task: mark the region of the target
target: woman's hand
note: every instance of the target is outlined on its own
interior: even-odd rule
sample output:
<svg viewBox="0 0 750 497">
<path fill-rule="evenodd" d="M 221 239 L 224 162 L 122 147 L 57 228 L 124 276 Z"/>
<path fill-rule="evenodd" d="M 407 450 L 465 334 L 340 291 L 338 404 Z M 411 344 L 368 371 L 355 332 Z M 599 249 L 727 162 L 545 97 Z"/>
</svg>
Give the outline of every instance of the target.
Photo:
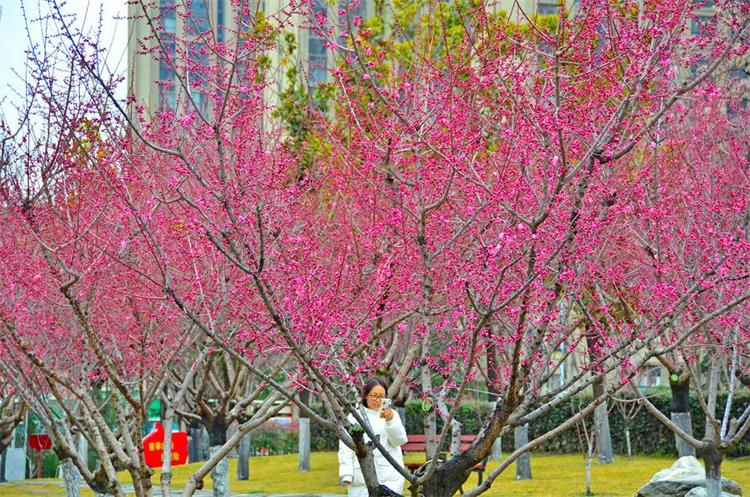
<svg viewBox="0 0 750 497">
<path fill-rule="evenodd" d="M 393 410 L 389 408 L 384 408 L 386 409 L 383 409 L 380 415 L 380 417 L 384 418 L 386 421 L 390 421 L 393 418 L 394 414 Z"/>
</svg>

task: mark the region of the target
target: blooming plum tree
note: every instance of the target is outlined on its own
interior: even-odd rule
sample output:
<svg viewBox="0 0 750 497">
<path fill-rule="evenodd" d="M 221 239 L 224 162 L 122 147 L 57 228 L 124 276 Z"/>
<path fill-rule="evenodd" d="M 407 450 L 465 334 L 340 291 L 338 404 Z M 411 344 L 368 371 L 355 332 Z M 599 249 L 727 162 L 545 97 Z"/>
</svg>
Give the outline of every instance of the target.
<svg viewBox="0 0 750 497">
<path fill-rule="evenodd" d="M 467 496 L 482 494 L 517 457 L 579 421 L 629 381 L 647 359 L 677 349 L 710 328 L 724 345 L 746 301 L 747 226 L 737 222 L 747 210 L 747 194 L 703 203 L 685 197 L 706 185 L 703 179 L 660 166 L 666 151 L 655 152 L 653 144 L 679 127 L 691 99 L 725 92 L 708 80 L 721 67 L 745 55 L 746 6 L 728 2 L 699 44 L 686 34 L 694 15 L 692 3 L 673 0 L 651 3 L 582 0 L 570 14 L 561 2 L 555 22 L 512 23 L 489 2 L 415 9 L 407 30 L 397 15 L 389 28 L 403 36 L 394 43 L 357 17 L 352 4 L 340 9 L 341 24 L 303 3 L 261 16 L 244 2 L 233 2 L 235 27 L 219 40 L 213 30 L 168 34 L 148 7 L 140 13 L 153 30 L 146 52 L 172 67 L 178 96 L 174 108 L 164 108 L 152 118 L 133 96 L 130 113 L 103 87 L 122 120 L 100 113 L 103 154 L 90 153 L 64 171 L 57 187 L 37 198 L 6 188 L 6 213 L 30 246 L 6 250 L 46 265 L 46 291 L 60 290 L 75 319 L 53 322 L 67 333 L 96 328 L 113 332 L 97 337 L 118 352 L 130 344 L 126 330 L 101 323 L 106 315 L 131 316 L 131 308 L 158 325 L 160 345 L 138 337 L 141 353 L 184 341 L 192 326 L 215 347 L 356 449 L 371 495 L 378 495 L 371 450 L 363 441 L 367 428 L 353 402 L 352 390 L 362 375 L 390 363 L 395 393 L 405 385 L 418 397 L 435 400 L 448 428 L 470 384 L 485 369 L 499 398 L 472 446 L 445 461 L 435 458 L 416 476 L 403 471 L 415 495 L 453 496 L 502 434 L 536 419 L 594 384 L 601 385 L 593 402 L 560 426 L 515 451 Z M 296 14 L 312 19 L 313 28 L 341 58 L 324 89 L 332 96 L 327 113 L 307 103 L 305 140 L 293 142 L 271 115 L 269 53 Z M 590 351 L 578 370 L 551 387 L 549 379 L 587 338 Z M 67 42 L 89 81 L 102 81 L 90 52 L 70 33 Z M 746 162 L 723 162 L 706 152 L 707 172 L 725 168 L 725 185 L 740 184 Z M 668 258 L 650 256 L 643 234 L 672 234 Z M 328 413 L 320 417 L 298 398 L 301 389 L 314 390 Z M 15 323 L 38 323 L 37 308 L 9 307 Z M 255 360 L 274 354 L 286 375 L 281 381 Z M 709 124 L 719 119 L 722 100 L 705 97 Z M 447 442 L 447 431 L 437 434 L 435 419 L 428 417 L 435 453 Z M 113 361 L 92 352 L 112 380 L 120 376 Z M 190 26 L 191 11 L 178 4 L 174 15 Z M 128 297 L 128 305 L 100 289 L 114 287 Z M 648 187 L 656 187 L 660 199 L 681 197 L 682 202 L 655 202 Z M 67 143 L 78 128 L 69 124 L 57 143 Z M 711 58 L 693 74 L 688 70 L 708 54 Z M 37 266 L 18 263 L 8 275 Z M 16 288 L 7 285 L 6 298 L 18 299 Z M 364 430 L 349 426 L 350 411 Z M 694 248 L 676 242 L 696 237 Z M 76 199 L 70 206 L 70 185 L 75 185 Z"/>
</svg>

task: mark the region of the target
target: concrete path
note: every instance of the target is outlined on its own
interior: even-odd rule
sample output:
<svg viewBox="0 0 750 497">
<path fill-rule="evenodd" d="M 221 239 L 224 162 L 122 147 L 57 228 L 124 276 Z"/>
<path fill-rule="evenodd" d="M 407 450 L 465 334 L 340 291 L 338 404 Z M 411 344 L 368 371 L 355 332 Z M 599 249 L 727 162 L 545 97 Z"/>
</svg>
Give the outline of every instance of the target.
<svg viewBox="0 0 750 497">
<path fill-rule="evenodd" d="M 10 482 L 7 483 L 17 486 L 29 486 L 29 495 L 40 496 L 44 495 L 45 491 L 40 488 L 35 489 L 32 487 L 55 485 L 64 486 L 63 482 L 52 480 L 32 480 L 34 479 Z M 342 497 L 346 494 L 277 494 L 255 493 L 236 493 L 232 492 L 231 497 Z M 212 490 L 200 490 L 195 492 L 193 497 L 213 497 Z M 152 490 L 152 497 L 161 497 L 161 492 L 157 484 Z M 133 491 L 133 487 L 128 485 L 123 485 L 125 492 L 132 495 Z M 178 497 L 181 495 L 181 488 L 173 488 L 173 496 Z M 0 482 L 0 495 L 2 495 L 2 489 L 4 484 Z M 88 488 L 84 483 L 80 488 Z"/>
</svg>

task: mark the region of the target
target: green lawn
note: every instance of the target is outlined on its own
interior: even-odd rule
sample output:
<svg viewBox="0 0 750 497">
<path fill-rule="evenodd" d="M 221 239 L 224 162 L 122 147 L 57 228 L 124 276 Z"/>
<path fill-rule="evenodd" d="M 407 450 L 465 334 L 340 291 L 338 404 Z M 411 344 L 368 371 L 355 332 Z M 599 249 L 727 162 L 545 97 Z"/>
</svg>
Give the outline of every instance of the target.
<svg viewBox="0 0 750 497">
<path fill-rule="evenodd" d="M 251 479 L 247 481 L 231 481 L 232 492 L 253 493 L 345 493 L 342 487 L 337 486 L 337 467 L 336 454 L 332 452 L 312 454 L 311 463 L 313 470 L 307 473 L 300 473 L 296 471 L 297 461 L 296 455 L 260 457 L 251 459 Z M 578 497 L 583 495 L 584 488 L 585 460 L 579 455 L 532 455 L 533 481 L 514 481 L 514 466 L 500 476 L 486 496 L 491 497 Z M 669 466 L 674 460 L 664 457 L 636 457 L 630 460 L 617 456 L 615 463 L 608 465 L 593 464 L 592 475 L 592 489 L 595 495 L 602 497 L 632 497 L 638 488 L 647 482 L 655 472 Z M 64 489 L 53 478 L 20 484 L 0 483 L 0 494 L 4 497 L 23 497 L 39 495 L 64 497 Z M 746 491 L 750 490 L 750 457 L 724 461 L 722 468 L 724 476 L 736 480 Z M 181 488 L 198 465 L 194 464 L 174 468 L 174 487 Z M 465 489 L 476 484 L 476 474 L 472 474 Z M 232 460 L 230 464 L 230 475 L 236 475 L 236 461 Z M 159 483 L 159 471 L 152 479 L 155 485 Z M 93 496 L 93 492 L 85 491 L 81 495 Z M 206 489 L 211 487 L 210 477 L 206 482 Z M 490 469 L 498 464 L 491 461 Z M 123 482 L 127 481 L 127 476 L 122 474 Z"/>
</svg>

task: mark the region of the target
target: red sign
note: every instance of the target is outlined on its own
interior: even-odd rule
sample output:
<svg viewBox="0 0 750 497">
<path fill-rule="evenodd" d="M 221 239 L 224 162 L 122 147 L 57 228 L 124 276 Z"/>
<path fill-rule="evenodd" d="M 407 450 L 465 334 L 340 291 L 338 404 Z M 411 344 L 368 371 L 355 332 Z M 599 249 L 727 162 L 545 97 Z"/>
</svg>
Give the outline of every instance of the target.
<svg viewBox="0 0 750 497">
<path fill-rule="evenodd" d="M 164 429 L 160 422 L 156 422 L 153 431 L 144 437 L 143 442 L 144 458 L 147 465 L 153 468 L 162 466 L 163 458 Z M 181 465 L 186 463 L 188 455 L 188 447 L 187 432 L 173 431 L 172 436 L 171 458 L 173 466 Z"/>
<path fill-rule="evenodd" d="M 40 451 L 49 450 L 52 448 L 52 442 L 50 438 L 47 434 L 37 434 L 35 435 L 29 435 L 28 439 L 29 447 L 34 450 Z"/>
</svg>

